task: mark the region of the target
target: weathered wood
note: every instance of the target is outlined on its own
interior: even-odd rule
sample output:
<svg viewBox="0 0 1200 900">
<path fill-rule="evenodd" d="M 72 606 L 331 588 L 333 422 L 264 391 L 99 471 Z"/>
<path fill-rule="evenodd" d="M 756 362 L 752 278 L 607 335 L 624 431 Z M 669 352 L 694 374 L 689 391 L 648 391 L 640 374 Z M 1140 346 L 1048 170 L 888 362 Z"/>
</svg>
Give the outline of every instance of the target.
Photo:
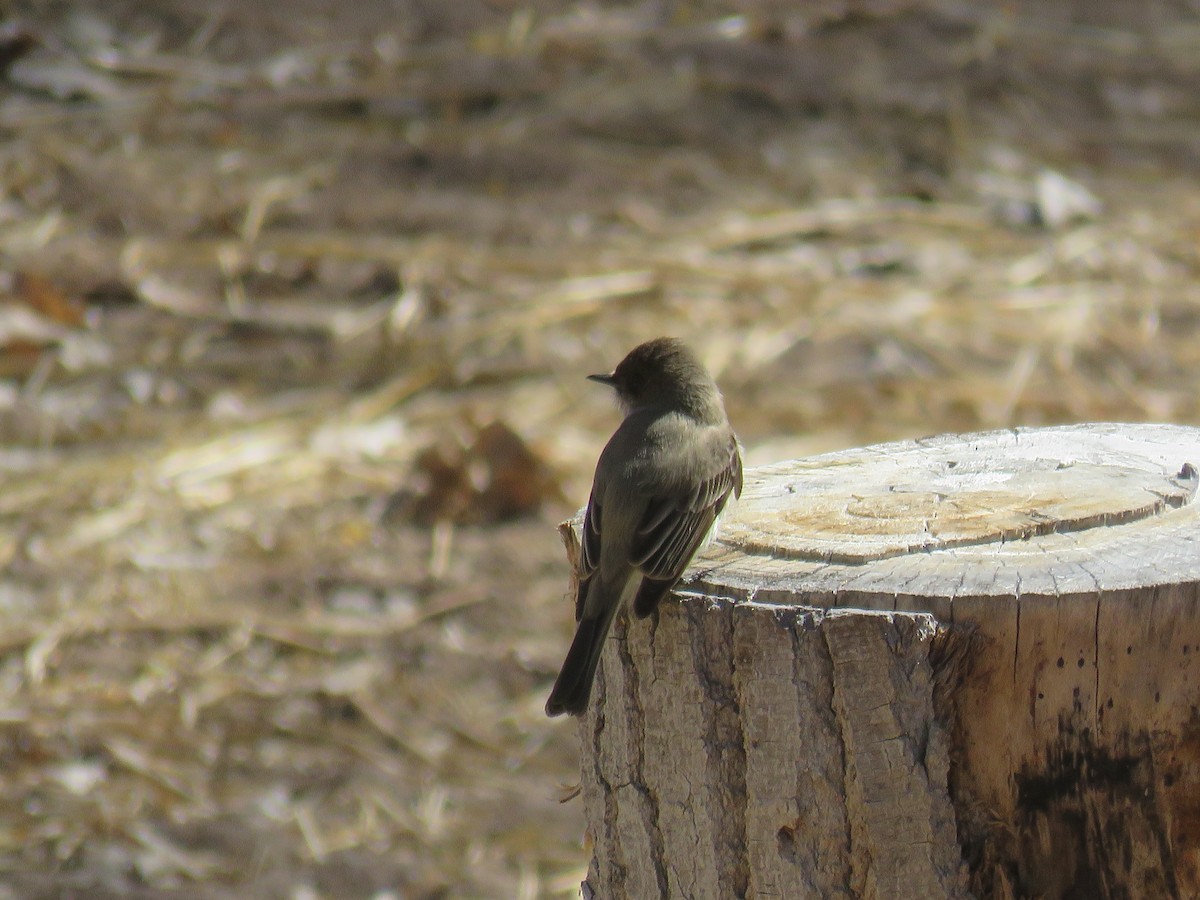
<svg viewBox="0 0 1200 900">
<path fill-rule="evenodd" d="M 582 725 L 584 795 L 595 854 L 586 887 L 602 898 L 859 897 L 1195 897 L 1200 893 L 1200 504 L 1193 504 L 1200 461 L 1200 430 L 1169 426 L 1094 425 L 944 437 L 839 453 L 747 471 L 743 499 L 715 545 L 694 565 L 684 589 L 653 621 L 620 621 L 606 650 L 592 706 Z"/>
</svg>

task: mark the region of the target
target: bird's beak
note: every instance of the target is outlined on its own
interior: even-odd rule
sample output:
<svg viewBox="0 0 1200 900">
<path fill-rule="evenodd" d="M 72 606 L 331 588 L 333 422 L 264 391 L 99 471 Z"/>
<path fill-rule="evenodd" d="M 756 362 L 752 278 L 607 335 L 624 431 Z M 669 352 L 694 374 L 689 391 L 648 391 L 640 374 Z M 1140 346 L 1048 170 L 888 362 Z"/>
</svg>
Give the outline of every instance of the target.
<svg viewBox="0 0 1200 900">
<path fill-rule="evenodd" d="M 609 374 L 595 374 L 586 376 L 588 380 L 591 380 L 611 387 L 615 387 L 615 381 L 613 375 Z"/>
</svg>

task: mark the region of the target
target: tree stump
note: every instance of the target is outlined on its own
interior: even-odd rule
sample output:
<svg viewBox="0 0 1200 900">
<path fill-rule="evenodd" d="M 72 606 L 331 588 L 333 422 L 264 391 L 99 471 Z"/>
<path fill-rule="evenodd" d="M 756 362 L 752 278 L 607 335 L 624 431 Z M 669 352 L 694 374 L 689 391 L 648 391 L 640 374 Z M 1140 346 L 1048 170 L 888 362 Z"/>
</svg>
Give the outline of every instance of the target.
<svg viewBox="0 0 1200 900">
<path fill-rule="evenodd" d="M 1200 428 L 1105 424 L 940 437 L 842 452 L 747 471 L 742 501 L 671 600 L 649 621 L 620 618 L 608 643 L 582 734 L 582 788 L 594 854 L 583 894 L 603 898 L 941 898 L 1143 898 L 1200 896 L 1200 504 L 1193 504 L 1200 464 Z M 573 556 L 577 531 L 565 524 L 564 537 Z"/>
</svg>

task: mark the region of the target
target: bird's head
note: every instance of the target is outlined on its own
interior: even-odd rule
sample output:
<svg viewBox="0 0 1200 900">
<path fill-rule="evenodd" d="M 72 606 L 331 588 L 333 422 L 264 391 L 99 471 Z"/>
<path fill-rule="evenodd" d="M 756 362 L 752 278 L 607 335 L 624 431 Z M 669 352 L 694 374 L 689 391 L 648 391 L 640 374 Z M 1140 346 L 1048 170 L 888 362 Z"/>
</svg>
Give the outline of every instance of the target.
<svg viewBox="0 0 1200 900">
<path fill-rule="evenodd" d="M 630 351 L 610 374 L 590 375 L 589 379 L 612 387 L 624 412 L 646 407 L 676 408 L 704 418 L 714 414 L 724 415 L 719 391 L 714 381 L 687 345 L 675 338 L 662 337 L 641 344 Z"/>
</svg>

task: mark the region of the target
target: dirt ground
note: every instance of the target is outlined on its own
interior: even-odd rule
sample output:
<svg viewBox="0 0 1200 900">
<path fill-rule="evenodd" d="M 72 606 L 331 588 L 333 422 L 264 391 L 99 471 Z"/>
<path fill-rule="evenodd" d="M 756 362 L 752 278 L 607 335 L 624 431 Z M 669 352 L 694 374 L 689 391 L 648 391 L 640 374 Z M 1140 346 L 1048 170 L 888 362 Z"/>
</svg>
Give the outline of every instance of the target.
<svg viewBox="0 0 1200 900">
<path fill-rule="evenodd" d="M 584 380 L 645 338 L 673 333 L 692 341 L 719 378 L 751 464 L 885 439 L 1086 419 L 1200 423 L 1194 375 L 1200 355 L 1200 12 L 1194 3 L 580 2 L 497 0 L 250 3 L 243 2 L 0 3 L 0 758 L 0 897 L 509 898 L 573 897 L 589 859 L 576 782 L 575 727 L 543 717 L 542 704 L 572 632 L 566 565 L 553 527 L 585 500 L 592 465 L 617 416 L 608 396 Z"/>
</svg>

